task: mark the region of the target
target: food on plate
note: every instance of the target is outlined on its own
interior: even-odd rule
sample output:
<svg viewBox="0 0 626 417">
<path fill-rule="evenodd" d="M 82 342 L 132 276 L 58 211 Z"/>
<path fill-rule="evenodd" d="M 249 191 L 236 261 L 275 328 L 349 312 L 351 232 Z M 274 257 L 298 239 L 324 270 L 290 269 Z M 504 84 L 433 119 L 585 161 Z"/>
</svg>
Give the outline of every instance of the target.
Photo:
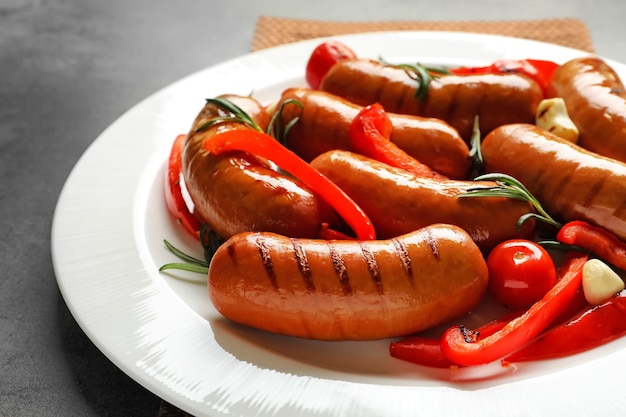
<svg viewBox="0 0 626 417">
<path fill-rule="evenodd" d="M 596 56 L 586 56 L 573 59 L 563 64 L 555 72 L 546 92 L 551 97 L 561 97 L 565 101 L 569 115 L 580 131 L 579 145 L 593 152 L 622 161 L 626 162 L 626 89 L 616 71 L 604 60 Z"/>
<path fill-rule="evenodd" d="M 316 237 L 322 224 L 336 224 L 336 217 L 329 205 L 299 181 L 277 172 L 265 161 L 247 153 L 232 153 L 221 155 L 212 155 L 204 149 L 204 142 L 218 133 L 233 130 L 253 130 L 250 126 L 239 121 L 227 119 L 207 126 L 207 124 L 224 117 L 231 118 L 233 114 L 211 101 L 206 104 L 194 121 L 184 146 L 182 164 L 185 185 L 194 204 L 194 213 L 222 238 L 227 238 L 237 233 L 247 231 L 270 231 L 296 237 Z M 227 95 L 223 97 L 241 108 L 264 130 L 270 119 L 263 106 L 251 97 Z"/>
<path fill-rule="evenodd" d="M 457 75 L 497 74 L 501 74 L 516 73 L 521 74 L 533 79 L 541 87 L 544 95 L 555 70 L 560 66 L 554 61 L 533 59 L 528 59 L 502 59 L 496 60 L 492 63 L 486 66 L 478 67 L 460 67 L 445 69 L 443 73 L 451 73 Z"/>
<path fill-rule="evenodd" d="M 485 137 L 481 147 L 486 171 L 505 173 L 516 178 L 527 187 L 530 191 L 557 220 L 564 222 L 582 220 L 604 228 L 623 240 L 626 240 L 626 164 L 588 151 L 535 126 L 527 124 L 514 124 L 498 128 Z"/>
<path fill-rule="evenodd" d="M 221 246 L 213 256 L 208 275 L 209 294 L 217 311 L 235 322 L 276 333 L 325 340 L 365 340 L 399 336 L 426 329 L 467 313 L 481 301 L 487 287 L 487 268 L 481 252 L 466 232 L 456 226 L 436 224 L 387 240 L 361 241 L 335 241 L 295 239 L 268 233 L 247 233 L 234 236 Z"/>
<path fill-rule="evenodd" d="M 299 178 L 302 182 L 310 187 L 334 209 L 351 228 L 356 238 L 363 240 L 376 238 L 375 231 L 366 213 L 341 189 L 308 164 L 269 135 L 255 130 L 232 130 L 215 135 L 209 140 L 204 142 L 204 149 L 211 154 L 217 155 L 234 151 L 242 151 L 272 160 L 281 169 Z M 323 224 L 320 233 L 324 228 Z"/>
<path fill-rule="evenodd" d="M 282 94 L 277 106 L 292 100 L 299 102 L 301 106 L 293 104 L 284 106 L 281 115 L 284 125 L 297 118 L 297 122 L 292 127 L 284 139 L 285 145 L 308 162 L 326 151 L 337 149 L 350 150 L 349 137 L 349 126 L 362 107 L 342 98 L 326 92 L 302 88 L 288 88 Z M 455 179 L 465 179 L 471 167 L 468 146 L 455 129 L 445 122 L 439 119 L 416 116 L 387 113 L 393 126 L 391 133 L 390 140 L 407 153 L 442 175 Z"/>
<path fill-rule="evenodd" d="M 542 299 L 535 303 L 525 312 L 505 325 L 502 329 L 488 336 L 481 338 L 480 334 L 461 325 L 451 327 L 442 334 L 440 347 L 444 356 L 454 364 L 468 366 L 486 364 L 501 359 L 523 347 L 539 335 L 564 312 L 575 298 L 581 285 L 583 268 L 588 259 L 587 255 L 574 252 L 570 252 L 561 269 L 558 282 Z"/>
<path fill-rule="evenodd" d="M 322 78 L 334 64 L 342 60 L 347 59 L 356 58 L 355 52 L 344 43 L 334 40 L 331 40 L 321 43 L 313 50 L 306 65 L 305 72 L 305 79 L 310 86 L 315 89 L 319 88 Z"/>
<path fill-rule="evenodd" d="M 511 239 L 498 244 L 489 254 L 487 258 L 487 264 L 489 272 L 489 291 L 493 299 L 513 310 L 527 308 L 542 298 L 556 283 L 556 269 L 553 260 L 547 251 L 541 246 L 533 241 L 522 239 Z"/>
<path fill-rule="evenodd" d="M 405 171 L 349 151 L 336 150 L 324 153 L 312 161 L 311 165 L 344 190 L 368 215 L 376 229 L 377 235 L 381 238 L 391 238 L 434 223 L 449 223 L 457 225 L 466 230 L 481 249 L 486 253 L 501 241 L 514 238 L 532 238 L 534 229 L 534 221 L 525 222 L 519 230 L 516 223 L 520 217 L 533 210 L 527 202 L 502 197 L 482 198 L 458 198 L 472 189 L 488 188 L 496 184 L 490 181 L 481 182 L 453 180 L 435 180 L 416 176 Z"/>
<path fill-rule="evenodd" d="M 390 140 L 392 125 L 390 118 L 380 104 L 376 103 L 362 108 L 349 125 L 349 135 L 350 145 L 356 152 L 384 163 L 401 169 L 420 177 L 443 180 L 448 178 L 437 172 L 405 152 Z"/>
<path fill-rule="evenodd" d="M 536 340 L 508 356 L 503 360 L 507 362 L 523 362 L 558 358 L 583 352 L 617 339 L 626 335 L 626 294 L 619 294 L 598 305 L 587 306 L 567 321 L 547 331 Z"/>
<path fill-rule="evenodd" d="M 408 70 L 369 59 L 348 59 L 339 62 L 332 67 L 323 79 L 320 89 L 339 96 L 359 105 L 367 105 L 378 102 L 389 112 L 416 115 L 442 119 L 456 129 L 466 142 L 470 140 L 473 130 L 474 119 L 478 115 L 480 123 L 480 130 L 484 135 L 499 126 L 510 123 L 533 123 L 538 104 L 544 97 L 540 86 L 533 80 L 523 75 L 517 74 L 442 75 L 433 78 L 422 100 L 415 95 L 422 79 Z"/>
<path fill-rule="evenodd" d="M 209 295 L 216 310 L 234 322 L 279 334 L 318 340 L 363 340 L 403 337 L 390 343 L 390 355 L 426 366 L 458 368 L 499 361 L 503 364 L 563 356 L 589 349 L 626 334 L 624 282 L 614 269 L 626 270 L 626 164 L 583 148 L 592 135 L 608 135 L 607 148 L 616 146 L 621 121 L 615 109 L 624 107 L 623 86 L 611 68 L 595 57 L 575 59 L 563 66 L 543 60 L 499 60 L 488 66 L 438 69 L 360 59 L 347 45 L 329 41 L 314 49 L 304 75 L 313 89 L 287 88 L 276 103 L 266 108 L 252 97 L 228 95 L 208 100 L 188 134 L 177 137 L 170 153 L 165 179 L 166 202 L 173 217 L 199 240 L 205 251 L 206 263 L 166 245 L 175 255 L 192 264 L 181 268 L 208 274 Z M 482 303 L 496 301 L 510 311 L 472 330 L 460 323 Z M 565 251 L 564 262 L 555 262 L 542 246 Z M 595 100 L 608 106 L 598 114 L 589 111 Z M 605 115 L 615 118 L 613 126 L 603 125 Z M 182 267 L 178 264 L 166 264 L 160 270 Z M 425 337 L 424 329 L 441 336 Z M 578 127 L 582 147 L 575 144 Z M 555 240 L 534 241 L 544 235 Z M 193 204 L 183 197 L 186 190 Z"/>
<path fill-rule="evenodd" d="M 535 124 L 539 127 L 573 143 L 578 143 L 579 130 L 569 116 L 564 100 L 560 97 L 556 97 L 542 100 L 538 106 Z"/>
</svg>

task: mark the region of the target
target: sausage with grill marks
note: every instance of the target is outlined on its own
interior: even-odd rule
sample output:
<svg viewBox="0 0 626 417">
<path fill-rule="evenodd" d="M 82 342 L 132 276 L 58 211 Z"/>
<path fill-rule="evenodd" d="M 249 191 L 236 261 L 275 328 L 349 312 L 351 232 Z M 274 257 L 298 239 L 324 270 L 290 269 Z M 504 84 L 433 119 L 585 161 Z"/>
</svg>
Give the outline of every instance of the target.
<svg viewBox="0 0 626 417">
<path fill-rule="evenodd" d="M 243 233 L 230 238 L 216 252 L 211 263 L 208 278 L 209 293 L 215 307 L 221 314 L 237 323 L 279 334 L 322 340 L 370 340 L 406 335 L 438 325 L 467 313 L 480 302 L 486 290 L 488 274 L 482 253 L 465 231 L 453 225 L 435 224 L 393 239 L 368 241 L 295 239 L 271 233 Z"/>
<path fill-rule="evenodd" d="M 184 146 L 182 164 L 185 185 L 195 206 L 195 214 L 221 237 L 226 238 L 245 231 L 270 231 L 296 237 L 316 237 L 323 222 L 333 227 L 337 221 L 336 216 L 328 204 L 299 181 L 275 171 L 267 162 L 243 152 L 231 152 L 215 156 L 204 149 L 204 141 L 221 132 L 236 129 L 252 129 L 240 122 L 224 121 L 203 129 L 198 129 L 208 122 L 231 114 L 208 102 L 195 119 Z M 263 106 L 254 98 L 235 95 L 222 96 L 245 110 L 264 130 L 269 122 L 269 116 Z"/>
<path fill-rule="evenodd" d="M 626 240 L 626 164 L 613 159 L 601 156 L 569 142 L 533 125 L 516 124 L 498 128 L 484 138 L 482 145 L 482 150 L 486 171 L 509 174 L 522 182 L 552 216 L 561 221 L 583 220 L 602 227 L 614 233 L 622 240 Z"/>
<path fill-rule="evenodd" d="M 415 97 L 417 82 L 403 69 L 367 59 L 350 59 L 341 61 L 334 65 L 323 79 L 320 89 L 345 98 L 359 105 L 367 105 L 378 102 L 389 112 L 415 115 L 442 119 L 456 129 L 467 143 L 471 138 L 475 116 L 479 116 L 481 134 L 485 135 L 498 126 L 510 123 L 532 123 L 535 118 L 536 109 L 543 98 L 542 88 L 533 80 L 520 74 L 445 75 L 432 80 L 426 98 L 422 100 Z"/>
<path fill-rule="evenodd" d="M 277 106 L 292 100 L 298 101 L 303 106 L 289 105 L 284 106 L 281 115 L 285 125 L 298 117 L 297 123 L 290 129 L 286 139 L 286 145 L 302 158 L 308 161 L 325 152 L 335 149 L 350 149 L 349 126 L 362 107 L 342 98 L 326 92 L 301 88 L 289 88 L 283 92 Z M 449 178 L 460 179 L 466 178 L 471 168 L 471 162 L 468 145 L 450 125 L 439 119 L 400 114 L 388 113 L 393 126 L 390 140 L 407 153 L 437 172 Z"/>
<path fill-rule="evenodd" d="M 491 181 L 438 180 L 416 176 L 403 170 L 349 151 L 334 150 L 324 153 L 312 161 L 311 165 L 341 188 L 367 213 L 375 228 L 378 238 L 388 238 L 406 233 L 433 223 L 447 223 L 456 225 L 467 231 L 484 253 L 488 253 L 494 246 L 506 239 L 534 237 L 535 222 L 531 218 L 518 229 L 517 222 L 520 217 L 532 211 L 530 204 L 523 201 L 502 197 L 459 198 L 471 189 L 489 188 L 497 185 Z"/>
</svg>

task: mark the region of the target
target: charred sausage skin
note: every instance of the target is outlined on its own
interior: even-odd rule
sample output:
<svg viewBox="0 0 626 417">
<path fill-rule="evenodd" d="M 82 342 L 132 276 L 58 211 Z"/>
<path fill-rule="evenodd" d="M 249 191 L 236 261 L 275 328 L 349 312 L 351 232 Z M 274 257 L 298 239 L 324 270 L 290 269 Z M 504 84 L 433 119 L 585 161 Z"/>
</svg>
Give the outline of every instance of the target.
<svg viewBox="0 0 626 417">
<path fill-rule="evenodd" d="M 622 240 L 626 240 L 626 164 L 594 153 L 560 138 L 533 125 L 515 124 L 496 129 L 483 140 L 482 149 L 486 170 L 490 172 L 499 172 L 513 176 L 523 183 L 551 215 L 561 221 L 583 220 L 601 226 L 614 233 Z"/>
<path fill-rule="evenodd" d="M 330 151 L 314 159 L 311 164 L 340 187 L 358 204 L 367 212 L 376 229 L 377 235 L 381 238 L 387 238 L 399 235 L 433 223 L 448 223 L 457 225 L 466 230 L 481 249 L 486 253 L 503 240 L 521 237 L 529 238 L 533 236 L 534 225 L 532 221 L 526 222 L 520 231 L 516 224 L 519 217 L 531 211 L 531 207 L 527 203 L 502 197 L 494 198 L 458 198 L 470 189 L 492 186 L 496 183 L 453 180 L 443 181 L 417 177 L 402 170 L 348 151 Z"/>
<path fill-rule="evenodd" d="M 415 97 L 417 82 L 405 70 L 368 59 L 353 59 L 341 61 L 333 66 L 323 79 L 320 89 L 342 97 L 359 105 L 367 105 L 378 102 L 389 112 L 437 118 L 445 121 L 455 128 L 467 143 L 471 138 L 475 116 L 479 116 L 481 134 L 486 134 L 498 126 L 511 123 L 533 123 L 538 105 L 543 98 L 542 89 L 536 82 L 520 74 L 486 74 L 461 76 L 449 75 L 434 78 L 430 85 L 426 99 L 420 100 Z"/>
<path fill-rule="evenodd" d="M 271 231 L 294 237 L 316 237 L 322 223 L 335 224 L 335 216 L 329 205 L 298 181 L 275 172 L 267 163 L 243 152 L 235 152 L 217 156 L 209 153 L 203 147 L 203 142 L 217 133 L 232 129 L 251 129 L 244 124 L 233 122 L 223 122 L 199 131 L 199 128 L 209 121 L 228 114 L 212 104 L 207 103 L 197 116 L 188 135 L 183 152 L 183 175 L 187 189 L 194 204 L 196 215 L 221 237 L 227 238 L 237 233 L 248 231 Z M 269 116 L 263 106 L 253 98 L 233 95 L 221 96 L 243 108 L 264 130 L 269 122 Z"/>
<path fill-rule="evenodd" d="M 298 117 L 298 121 L 293 127 L 286 138 L 287 146 L 302 158 L 308 161 L 325 152 L 335 149 L 349 150 L 349 125 L 362 107 L 342 98 L 326 92 L 301 88 L 289 88 L 283 92 L 277 106 L 292 100 L 298 101 L 303 106 L 285 105 L 282 112 L 283 122 L 286 124 Z M 390 140 L 410 155 L 444 176 L 456 179 L 466 178 L 471 166 L 468 146 L 455 129 L 442 120 L 417 116 L 389 113 L 393 128 Z"/>
<path fill-rule="evenodd" d="M 593 152 L 626 162 L 626 90 L 619 76 L 612 67 L 599 57 L 593 56 L 587 56 L 573 59 L 563 64 L 555 71 L 547 90 L 547 95 L 551 97 L 561 97 L 565 102 L 570 117 L 579 130 L 578 144 L 583 147 Z"/>
<path fill-rule="evenodd" d="M 275 333 L 319 340 L 371 340 L 405 335 L 435 326 L 467 313 L 480 302 L 486 290 L 488 275 L 484 258 L 468 234 L 458 227 L 449 225 L 432 225 L 403 236 L 387 240 L 363 241 L 332 241 L 289 238 L 271 233 L 245 233 L 234 236 L 218 249 L 211 263 L 208 279 L 209 293 L 215 307 L 221 314 L 237 323 Z"/>
</svg>

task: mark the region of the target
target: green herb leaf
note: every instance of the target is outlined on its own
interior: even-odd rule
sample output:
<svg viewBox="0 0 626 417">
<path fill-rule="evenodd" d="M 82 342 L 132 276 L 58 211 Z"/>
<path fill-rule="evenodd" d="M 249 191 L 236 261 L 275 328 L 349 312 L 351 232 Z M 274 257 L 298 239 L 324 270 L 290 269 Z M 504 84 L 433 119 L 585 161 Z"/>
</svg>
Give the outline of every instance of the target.
<svg viewBox="0 0 626 417">
<path fill-rule="evenodd" d="M 589 253 L 589 251 L 574 245 L 565 244 L 555 240 L 541 240 L 536 242 L 546 249 L 555 250 L 566 251 L 575 251 L 580 252 Z"/>
<path fill-rule="evenodd" d="M 224 241 L 204 223 L 200 231 L 200 239 L 204 254 L 205 260 L 198 259 L 183 252 L 177 248 L 168 241 L 164 239 L 164 244 L 169 251 L 184 262 L 180 263 L 169 263 L 164 265 L 159 268 L 159 272 L 173 269 L 204 274 L 208 274 L 209 266 L 212 258 L 215 252 Z"/>
<path fill-rule="evenodd" d="M 159 273 L 168 270 L 179 270 L 196 273 L 204 274 L 208 274 L 208 267 L 201 265 L 189 263 L 169 263 L 164 265 L 159 268 Z"/>
<path fill-rule="evenodd" d="M 428 94 L 431 82 L 440 75 L 433 75 L 430 70 L 432 69 L 419 63 L 413 64 L 392 64 L 381 58 L 379 60 L 386 65 L 396 67 L 404 70 L 410 78 L 416 81 L 418 85 L 414 96 L 421 101 L 425 100 Z M 445 74 L 449 72 L 443 68 L 438 68 L 433 71 L 439 74 Z"/>
<path fill-rule="evenodd" d="M 290 105 L 295 105 L 303 109 L 303 106 L 301 102 L 295 99 L 288 99 L 281 103 L 280 107 L 273 114 L 267 129 L 268 134 L 276 139 L 285 146 L 287 137 L 291 129 L 298 121 L 300 117 L 296 117 L 284 126 L 282 119 L 282 116 L 285 106 Z"/>
<path fill-rule="evenodd" d="M 479 123 L 479 117 L 477 114 L 474 119 L 472 134 L 470 142 L 471 147 L 468 155 L 472 158 L 472 170 L 470 176 L 474 178 L 484 173 L 484 160 L 481 149 L 481 144 L 482 138 Z"/>
<path fill-rule="evenodd" d="M 543 208 L 539 201 L 534 197 L 522 183 L 513 177 L 505 174 L 493 173 L 477 176 L 474 181 L 494 181 L 497 185 L 493 187 L 479 188 L 471 188 L 464 194 L 458 196 L 462 198 L 475 197 L 504 197 L 529 202 L 537 213 L 531 213 L 521 216 L 517 223 L 518 229 L 528 218 L 534 218 L 558 228 L 563 226 L 551 217 Z"/>
<path fill-rule="evenodd" d="M 219 98 L 206 99 L 207 103 L 211 104 L 228 113 L 230 115 L 214 118 L 196 129 L 196 133 L 202 131 L 216 124 L 227 122 L 236 122 L 244 124 L 255 130 L 262 132 L 263 130 L 254 120 L 251 116 L 240 107 L 230 100 L 217 97 Z"/>
</svg>

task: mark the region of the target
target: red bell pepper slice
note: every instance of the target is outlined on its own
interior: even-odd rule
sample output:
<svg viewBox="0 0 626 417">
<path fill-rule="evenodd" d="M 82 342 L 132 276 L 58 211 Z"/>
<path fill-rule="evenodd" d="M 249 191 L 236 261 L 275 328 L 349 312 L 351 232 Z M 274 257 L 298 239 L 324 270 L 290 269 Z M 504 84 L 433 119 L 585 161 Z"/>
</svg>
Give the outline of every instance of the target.
<svg viewBox="0 0 626 417">
<path fill-rule="evenodd" d="M 576 246 L 593 253 L 610 264 L 622 269 L 626 269 L 626 243 L 620 240 L 617 236 L 603 228 L 584 221 L 572 221 L 564 225 L 557 234 L 556 239 L 562 243 Z"/>
<path fill-rule="evenodd" d="M 418 336 L 408 336 L 398 341 L 390 343 L 390 356 L 421 365 L 426 366 L 440 368 L 446 368 L 459 365 L 449 360 L 443 353 L 441 349 L 440 339 L 429 338 Z M 495 333 L 500 330 L 513 319 L 518 317 L 525 312 L 521 310 L 491 321 L 479 327 L 476 331 L 480 337 L 487 337 Z"/>
<path fill-rule="evenodd" d="M 183 228 L 198 240 L 201 227 L 201 222 L 189 209 L 183 197 L 181 183 L 182 159 L 182 154 L 184 145 L 187 135 L 177 135 L 170 152 L 167 169 L 165 175 L 165 197 L 168 209 L 170 213 Z"/>
<path fill-rule="evenodd" d="M 377 238 L 372 222 L 363 210 L 342 190 L 335 184 L 300 158 L 294 153 L 283 146 L 271 136 L 261 132 L 253 130 L 238 129 L 219 133 L 204 142 L 204 148 L 215 155 L 227 151 L 243 151 L 266 159 L 274 162 L 281 168 L 300 180 L 327 202 L 346 222 L 352 229 L 359 240 L 372 240 Z"/>
<path fill-rule="evenodd" d="M 514 60 L 510 59 L 495 60 L 491 65 L 482 67 L 465 67 L 453 68 L 449 70 L 452 74 L 459 75 L 486 74 L 501 74 L 514 72 L 528 76 L 537 82 L 545 94 L 548 85 L 554 72 L 560 66 L 552 61 L 545 60 L 531 59 Z"/>
<path fill-rule="evenodd" d="M 539 301 L 520 317 L 509 322 L 499 331 L 488 337 L 479 339 L 477 334 L 461 325 L 452 327 L 445 332 L 441 340 L 441 349 L 445 357 L 454 363 L 467 366 L 485 364 L 500 359 L 517 350 L 535 338 L 544 330 L 560 315 L 564 312 L 575 297 L 582 281 L 582 269 L 589 255 L 574 252 L 570 252 L 566 257 L 565 261 L 559 271 L 561 278 L 553 288 Z"/>
<path fill-rule="evenodd" d="M 626 334 L 626 296 L 621 294 L 598 306 L 592 306 L 570 320 L 548 331 L 538 339 L 521 349 L 505 358 L 503 362 L 517 362 L 548 359 L 561 357 L 578 353 L 591 349 L 616 339 Z"/>
<path fill-rule="evenodd" d="M 392 142 L 389 139 L 392 129 L 392 122 L 383 108 L 380 104 L 376 103 L 365 107 L 358 113 L 350 124 L 349 133 L 350 145 L 353 150 L 363 155 L 395 167 L 404 169 L 418 176 L 431 178 L 446 179 L 446 177 L 434 171 L 430 168 L 405 152 Z"/>
</svg>

